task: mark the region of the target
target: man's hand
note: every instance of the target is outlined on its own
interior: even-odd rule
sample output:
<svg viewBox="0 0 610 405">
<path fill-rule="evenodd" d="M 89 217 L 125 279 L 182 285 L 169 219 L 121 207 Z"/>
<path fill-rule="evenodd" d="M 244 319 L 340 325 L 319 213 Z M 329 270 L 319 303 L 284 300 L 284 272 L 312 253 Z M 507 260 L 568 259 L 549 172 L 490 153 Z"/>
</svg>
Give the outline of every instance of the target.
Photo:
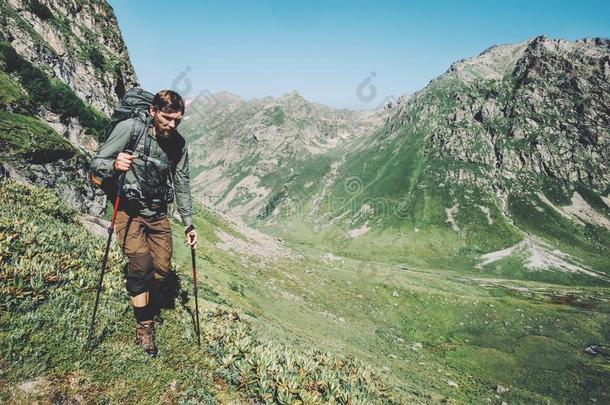
<svg viewBox="0 0 610 405">
<path fill-rule="evenodd" d="M 195 249 L 197 245 L 197 233 L 192 225 L 185 229 L 186 244 L 191 246 L 192 249 Z"/>
<path fill-rule="evenodd" d="M 135 156 L 131 155 L 127 153 L 122 152 L 120 153 L 119 153 L 114 163 L 114 167 L 115 171 L 120 172 L 125 172 L 129 170 L 132 163 L 135 157 Z"/>
</svg>

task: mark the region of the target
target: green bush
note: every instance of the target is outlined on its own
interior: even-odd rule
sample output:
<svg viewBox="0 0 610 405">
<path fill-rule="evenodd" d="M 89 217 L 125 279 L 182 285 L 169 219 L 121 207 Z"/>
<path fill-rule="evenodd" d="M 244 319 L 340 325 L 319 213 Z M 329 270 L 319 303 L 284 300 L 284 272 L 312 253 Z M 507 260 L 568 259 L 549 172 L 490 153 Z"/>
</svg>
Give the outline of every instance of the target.
<svg viewBox="0 0 610 405">
<path fill-rule="evenodd" d="M 29 0 L 28 5 L 28 9 L 34 14 L 44 21 L 51 19 L 53 16 L 49 8 L 38 0 Z"/>
<path fill-rule="evenodd" d="M 6 109 L 5 106 L 17 103 L 23 105 L 27 105 L 28 101 L 28 97 L 22 90 L 20 86 L 8 75 L 0 70 L 0 109 Z"/>
<path fill-rule="evenodd" d="M 298 351 L 289 346 L 276 344 L 259 339 L 253 332 L 250 325 L 237 312 L 221 308 L 205 313 L 203 336 L 208 352 L 215 360 L 218 374 L 227 381 L 263 403 L 291 404 L 296 403 L 312 404 L 317 403 L 358 404 L 399 403 L 387 384 L 368 368 L 353 358 L 333 355 L 319 350 Z"/>
<path fill-rule="evenodd" d="M 91 62 L 92 62 L 93 66 L 99 69 L 103 67 L 105 60 L 103 55 L 99 50 L 98 48 L 92 47 L 88 49 L 88 57 Z"/>
<path fill-rule="evenodd" d="M 16 52 L 12 46 L 6 42 L 0 41 L 0 56 L 4 64 L 4 68 L 6 72 L 11 73 L 18 69 L 20 57 Z"/>
<path fill-rule="evenodd" d="M 61 82 L 56 82 L 51 85 L 51 96 L 49 103 L 51 110 L 58 112 L 67 117 L 77 117 L 81 113 L 82 105 L 82 101 L 74 97 L 71 89 L 65 84 Z"/>
<path fill-rule="evenodd" d="M 76 220 L 76 211 L 67 207 L 58 197 L 44 189 L 25 186 L 3 178 L 0 182 L 0 205 L 2 209 L 0 222 L 0 311 L 26 309 L 46 298 L 51 288 L 66 281 L 74 276 L 74 271 L 82 270 L 88 266 L 87 259 L 91 257 L 81 250 L 89 236 L 81 230 Z"/>
<path fill-rule="evenodd" d="M 60 135 L 52 128 L 42 121 L 37 118 L 0 110 L 0 155 L 4 158 L 14 158 L 20 160 L 25 160 L 31 163 L 46 163 L 58 159 L 66 159 L 72 157 L 76 152 L 75 148 L 70 143 L 70 142 Z"/>
</svg>

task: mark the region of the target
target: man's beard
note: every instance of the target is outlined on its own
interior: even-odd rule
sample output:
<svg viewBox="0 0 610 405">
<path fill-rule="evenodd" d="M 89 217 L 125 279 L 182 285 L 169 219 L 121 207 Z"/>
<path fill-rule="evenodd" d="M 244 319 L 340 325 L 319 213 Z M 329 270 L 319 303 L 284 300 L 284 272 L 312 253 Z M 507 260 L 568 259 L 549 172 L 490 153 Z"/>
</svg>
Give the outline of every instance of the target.
<svg viewBox="0 0 610 405">
<path fill-rule="evenodd" d="M 171 138 L 172 133 L 172 129 L 166 130 L 156 128 L 156 131 L 157 135 L 167 139 Z"/>
</svg>

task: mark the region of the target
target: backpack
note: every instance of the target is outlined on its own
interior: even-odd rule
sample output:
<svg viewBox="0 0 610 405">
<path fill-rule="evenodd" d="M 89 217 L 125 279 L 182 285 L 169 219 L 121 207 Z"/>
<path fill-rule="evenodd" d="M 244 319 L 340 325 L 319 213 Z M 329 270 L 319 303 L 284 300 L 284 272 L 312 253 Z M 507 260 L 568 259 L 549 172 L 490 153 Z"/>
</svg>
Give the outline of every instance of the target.
<svg viewBox="0 0 610 405">
<path fill-rule="evenodd" d="M 101 138 L 102 143 L 106 141 L 119 122 L 132 118 L 138 118 L 141 123 L 141 127 L 134 125 L 132 132 L 130 141 L 125 150 L 133 150 L 137 144 L 147 128 L 148 119 L 146 113 L 154 98 L 153 94 L 139 87 L 135 87 L 127 91 L 114 110 L 110 122 Z M 91 172 L 91 181 L 95 187 L 102 189 L 109 199 L 114 200 L 117 190 L 117 175 L 111 178 L 101 179 Z"/>
</svg>

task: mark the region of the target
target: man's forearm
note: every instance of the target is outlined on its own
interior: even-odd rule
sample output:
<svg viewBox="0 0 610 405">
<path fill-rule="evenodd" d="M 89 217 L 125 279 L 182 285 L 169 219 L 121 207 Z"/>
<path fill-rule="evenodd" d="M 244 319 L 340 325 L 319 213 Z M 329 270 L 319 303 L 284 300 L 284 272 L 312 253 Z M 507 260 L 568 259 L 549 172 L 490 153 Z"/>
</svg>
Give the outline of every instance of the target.
<svg viewBox="0 0 610 405">
<path fill-rule="evenodd" d="M 190 181 L 189 164 L 188 151 L 184 151 L 182 158 L 176 167 L 174 175 L 174 183 L 176 200 L 176 204 L 184 225 L 187 227 L 192 225 L 192 199 L 190 187 Z"/>
<path fill-rule="evenodd" d="M 103 178 L 109 178 L 113 176 L 117 173 L 114 168 L 114 162 L 119 153 L 123 151 L 130 139 L 132 127 L 126 120 L 117 125 L 110 135 L 107 140 L 100 148 L 92 161 L 92 169 L 96 176 Z"/>
<path fill-rule="evenodd" d="M 185 227 L 189 227 L 192 223 L 192 201 L 190 193 L 190 186 L 187 191 L 183 189 L 179 190 L 176 184 L 176 204 L 183 223 Z"/>
<path fill-rule="evenodd" d="M 92 164 L 92 169 L 95 175 L 102 179 L 107 178 L 113 177 L 116 173 L 114 169 L 114 158 L 106 159 L 95 156 L 93 159 Z"/>
</svg>

